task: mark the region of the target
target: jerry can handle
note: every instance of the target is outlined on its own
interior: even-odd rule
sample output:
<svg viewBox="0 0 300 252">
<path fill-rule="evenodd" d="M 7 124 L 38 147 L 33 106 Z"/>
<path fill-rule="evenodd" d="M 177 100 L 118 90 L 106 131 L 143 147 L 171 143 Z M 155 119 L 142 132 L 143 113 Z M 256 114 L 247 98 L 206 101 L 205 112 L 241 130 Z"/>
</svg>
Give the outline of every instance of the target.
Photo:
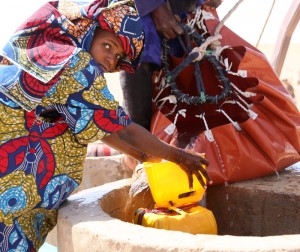
<svg viewBox="0 0 300 252">
<path fill-rule="evenodd" d="M 181 215 L 186 215 L 187 213 L 183 210 L 179 208 L 172 206 L 171 205 L 168 209 L 176 212 Z"/>
</svg>

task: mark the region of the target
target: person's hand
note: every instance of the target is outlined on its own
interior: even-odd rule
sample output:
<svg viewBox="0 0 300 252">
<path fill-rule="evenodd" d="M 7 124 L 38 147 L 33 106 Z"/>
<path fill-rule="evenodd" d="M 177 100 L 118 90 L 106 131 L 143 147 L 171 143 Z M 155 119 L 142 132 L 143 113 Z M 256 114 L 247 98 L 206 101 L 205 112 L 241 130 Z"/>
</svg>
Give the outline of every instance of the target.
<svg viewBox="0 0 300 252">
<path fill-rule="evenodd" d="M 183 29 L 178 25 L 177 21 L 180 21 L 180 19 L 176 14 L 176 19 L 175 17 L 171 11 L 169 5 L 166 3 L 161 5 L 157 8 L 151 13 L 152 18 L 157 31 L 160 35 L 167 39 L 167 40 L 176 38 L 176 36 L 181 35 L 184 33 Z"/>
<path fill-rule="evenodd" d="M 207 172 L 204 166 L 208 166 L 209 161 L 199 154 L 195 152 L 182 150 L 180 159 L 179 163 L 178 163 L 183 170 L 187 173 L 189 182 L 189 186 L 192 190 L 193 186 L 193 174 L 196 176 L 200 183 L 204 188 L 206 188 L 206 184 L 201 174 L 206 178 L 208 184 L 209 184 L 213 183 Z"/>
</svg>

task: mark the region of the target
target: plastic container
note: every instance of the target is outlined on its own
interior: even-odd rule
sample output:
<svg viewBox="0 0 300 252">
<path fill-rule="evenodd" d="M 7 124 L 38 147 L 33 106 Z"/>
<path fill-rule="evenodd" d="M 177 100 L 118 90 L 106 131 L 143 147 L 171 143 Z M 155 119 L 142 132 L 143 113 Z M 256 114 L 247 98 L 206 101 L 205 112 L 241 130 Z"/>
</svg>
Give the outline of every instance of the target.
<svg viewBox="0 0 300 252">
<path fill-rule="evenodd" d="M 188 177 L 186 173 L 180 166 L 175 163 L 167 161 L 164 161 L 159 163 L 143 163 L 146 172 L 150 188 L 152 195 L 157 207 L 168 207 L 172 205 L 177 206 L 181 206 L 186 205 L 197 202 L 201 200 L 205 192 L 205 190 L 202 186 L 194 174 L 193 177 L 193 187 L 191 191 L 189 187 Z M 206 183 L 206 179 L 202 176 L 202 177 Z"/>
<path fill-rule="evenodd" d="M 147 227 L 169 230 L 186 232 L 193 234 L 210 234 L 217 235 L 217 226 L 215 218 L 212 212 L 209 210 L 200 206 L 196 206 L 186 210 L 182 210 L 178 208 L 172 208 L 173 211 L 160 211 L 156 209 L 152 210 L 143 208 L 139 208 L 135 213 L 134 218 L 134 223 Z"/>
</svg>

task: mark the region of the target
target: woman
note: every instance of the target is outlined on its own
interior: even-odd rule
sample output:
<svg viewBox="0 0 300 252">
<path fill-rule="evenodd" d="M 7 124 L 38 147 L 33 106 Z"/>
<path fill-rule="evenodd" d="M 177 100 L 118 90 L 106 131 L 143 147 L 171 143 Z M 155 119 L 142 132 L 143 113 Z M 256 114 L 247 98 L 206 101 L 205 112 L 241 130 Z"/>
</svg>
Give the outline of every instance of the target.
<svg viewBox="0 0 300 252">
<path fill-rule="evenodd" d="M 158 161 L 165 159 L 179 163 L 187 173 L 191 187 L 193 173 L 204 186 L 201 173 L 210 181 L 208 175 L 201 165 L 209 162 L 197 154 L 187 152 L 170 146 L 160 141 L 146 130 L 132 122 L 107 89 L 104 72 L 112 72 L 122 69 L 132 72 L 139 64 L 144 38 L 139 18 L 133 1 L 124 1 L 108 4 L 107 0 L 97 0 L 86 6 L 66 1 L 57 2 L 53 1 L 44 5 L 21 26 L 2 50 L 0 60 L 0 111 L 1 115 L 0 126 L 1 151 L 0 174 L 0 243 L 1 251 L 13 250 L 18 251 L 36 251 L 43 243 L 49 231 L 56 225 L 57 211 L 61 204 L 81 182 L 82 173 L 87 144 L 100 139 L 105 143 L 141 161 Z"/>
</svg>

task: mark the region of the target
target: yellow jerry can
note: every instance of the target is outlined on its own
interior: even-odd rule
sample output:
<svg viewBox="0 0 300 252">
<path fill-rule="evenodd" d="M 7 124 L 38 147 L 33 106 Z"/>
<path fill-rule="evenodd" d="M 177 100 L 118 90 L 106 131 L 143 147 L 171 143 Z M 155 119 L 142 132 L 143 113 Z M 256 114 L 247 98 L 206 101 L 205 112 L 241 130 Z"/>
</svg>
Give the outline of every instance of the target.
<svg viewBox="0 0 300 252">
<path fill-rule="evenodd" d="M 157 208 L 153 209 L 141 208 L 135 211 L 134 218 L 133 222 L 142 226 L 168 230 L 179 231 L 185 232 L 193 234 L 210 234 L 217 235 L 217 226 L 215 218 L 211 211 L 198 205 L 188 208 L 178 208 L 174 207 L 164 208 Z"/>
<path fill-rule="evenodd" d="M 197 202 L 201 200 L 205 192 L 205 190 L 202 186 L 194 174 L 193 177 L 193 187 L 191 190 L 189 187 L 188 177 L 185 171 L 177 164 L 173 162 L 168 161 L 164 161 L 159 163 L 143 163 L 148 180 L 150 188 L 151 193 L 156 204 L 156 207 L 169 207 L 170 205 L 177 206 L 181 206 L 186 205 Z M 206 182 L 205 178 L 202 176 L 205 182 Z"/>
</svg>

